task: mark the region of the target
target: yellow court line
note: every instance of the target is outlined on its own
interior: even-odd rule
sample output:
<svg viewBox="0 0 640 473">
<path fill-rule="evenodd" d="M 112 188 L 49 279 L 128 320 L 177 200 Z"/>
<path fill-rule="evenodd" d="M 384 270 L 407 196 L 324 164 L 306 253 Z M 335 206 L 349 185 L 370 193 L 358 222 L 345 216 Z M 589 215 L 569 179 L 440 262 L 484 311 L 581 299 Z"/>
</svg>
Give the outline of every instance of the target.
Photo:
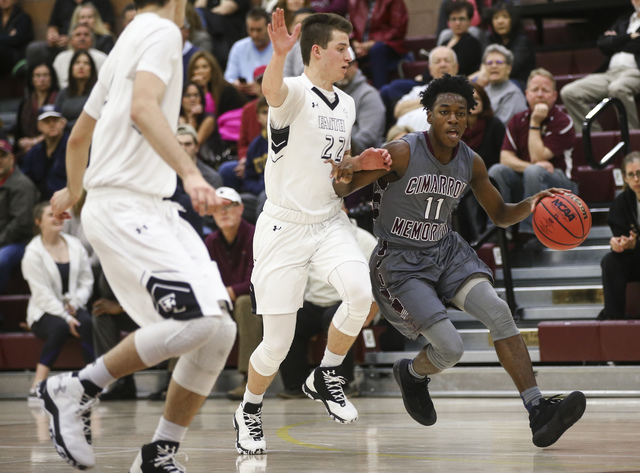
<svg viewBox="0 0 640 473">
<path fill-rule="evenodd" d="M 460 463 L 478 463 L 489 464 L 529 466 L 562 467 L 573 467 L 584 468 L 585 464 L 563 463 L 539 463 L 534 461 L 526 462 L 499 460 L 463 459 L 394 454 L 374 452 L 358 452 L 342 449 L 312 444 L 298 440 L 290 434 L 290 430 L 296 427 L 321 422 L 329 422 L 331 419 L 322 419 L 299 422 L 278 428 L 276 432 L 277 436 L 286 442 L 295 445 L 316 450 L 349 453 L 355 455 L 371 455 L 379 457 L 436 461 Z M 605 469 L 612 471 L 629 471 L 628 468 L 637 468 L 637 466 L 617 466 L 588 464 L 589 468 Z"/>
</svg>

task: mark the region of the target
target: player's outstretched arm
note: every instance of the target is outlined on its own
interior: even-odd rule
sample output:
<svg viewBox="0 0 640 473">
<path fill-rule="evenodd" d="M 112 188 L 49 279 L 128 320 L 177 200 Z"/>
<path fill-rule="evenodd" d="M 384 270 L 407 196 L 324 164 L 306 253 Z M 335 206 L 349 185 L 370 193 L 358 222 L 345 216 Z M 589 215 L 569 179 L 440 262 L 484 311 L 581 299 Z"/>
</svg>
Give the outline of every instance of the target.
<svg viewBox="0 0 640 473">
<path fill-rule="evenodd" d="M 152 73 L 144 71 L 136 72 L 133 89 L 131 112 L 131 119 L 152 147 L 165 162 L 174 169 L 183 182 L 185 190 L 191 198 L 194 210 L 202 215 L 212 212 L 214 208 L 221 203 L 214 190 L 203 178 L 196 165 L 182 148 L 175 137 L 175 135 L 163 113 L 160 106 L 165 94 L 165 85 L 159 77 Z"/>
<path fill-rule="evenodd" d="M 272 21 L 268 26 L 268 33 L 272 44 L 273 52 L 272 56 L 263 75 L 262 86 L 262 90 L 265 97 L 270 106 L 275 107 L 279 107 L 284 101 L 287 95 L 288 89 L 284 82 L 283 71 L 286 57 L 288 53 L 294 46 L 301 28 L 300 24 L 296 25 L 294 31 L 290 35 L 287 29 L 284 17 L 284 10 L 277 8 L 272 14 Z"/>
<path fill-rule="evenodd" d="M 517 203 L 505 203 L 500 193 L 490 181 L 484 162 L 480 156 L 476 154 L 474 159 L 473 176 L 470 184 L 472 190 L 478 201 L 485 210 L 495 225 L 505 228 L 521 221 L 531 214 L 539 201 L 544 197 L 567 192 L 571 192 L 565 189 L 553 188 L 544 190 Z"/>
<path fill-rule="evenodd" d="M 332 162 L 332 173 L 334 189 L 339 196 L 343 197 L 385 176 L 393 174 L 393 177 L 389 176 L 390 181 L 396 180 L 403 175 L 408 166 L 410 155 L 410 149 L 407 142 L 399 140 L 389 143 L 380 149 L 370 148 L 354 158 L 348 158 L 337 164 Z M 351 175 L 349 180 L 343 178 L 340 169 L 351 165 Z"/>
<path fill-rule="evenodd" d="M 68 218 L 71 216 L 66 212 L 81 198 L 83 187 L 83 178 L 88 163 L 89 153 L 93 132 L 96 124 L 96 120 L 83 111 L 82 111 L 71 132 L 67 145 L 66 160 L 67 186 L 54 194 L 51 200 L 52 208 L 54 215 L 58 218 Z"/>
</svg>

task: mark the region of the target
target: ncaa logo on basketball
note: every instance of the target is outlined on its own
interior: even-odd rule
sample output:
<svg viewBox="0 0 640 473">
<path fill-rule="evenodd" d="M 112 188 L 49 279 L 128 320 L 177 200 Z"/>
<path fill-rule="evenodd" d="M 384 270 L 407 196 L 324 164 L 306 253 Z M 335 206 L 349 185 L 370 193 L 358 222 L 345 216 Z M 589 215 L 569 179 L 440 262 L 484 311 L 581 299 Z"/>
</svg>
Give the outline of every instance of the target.
<svg viewBox="0 0 640 473">
<path fill-rule="evenodd" d="M 556 199 L 552 201 L 552 205 L 556 207 L 560 213 L 561 212 L 568 220 L 569 221 L 571 221 L 576 218 L 576 216 L 569 207 L 567 207 L 560 199 Z"/>
</svg>

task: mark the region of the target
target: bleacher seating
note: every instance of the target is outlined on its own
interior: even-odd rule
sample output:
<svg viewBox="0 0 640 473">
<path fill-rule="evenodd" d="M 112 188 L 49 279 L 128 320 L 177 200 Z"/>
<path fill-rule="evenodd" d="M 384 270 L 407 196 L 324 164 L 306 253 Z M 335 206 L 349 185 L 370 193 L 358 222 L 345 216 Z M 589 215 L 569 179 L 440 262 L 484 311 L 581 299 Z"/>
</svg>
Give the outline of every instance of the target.
<svg viewBox="0 0 640 473">
<path fill-rule="evenodd" d="M 538 335 L 540 351 L 540 361 L 545 362 L 615 362 L 640 361 L 640 344 L 636 343 L 640 336 L 640 320 L 609 320 L 605 321 L 564 321 L 542 322 L 538 325 Z"/>
</svg>

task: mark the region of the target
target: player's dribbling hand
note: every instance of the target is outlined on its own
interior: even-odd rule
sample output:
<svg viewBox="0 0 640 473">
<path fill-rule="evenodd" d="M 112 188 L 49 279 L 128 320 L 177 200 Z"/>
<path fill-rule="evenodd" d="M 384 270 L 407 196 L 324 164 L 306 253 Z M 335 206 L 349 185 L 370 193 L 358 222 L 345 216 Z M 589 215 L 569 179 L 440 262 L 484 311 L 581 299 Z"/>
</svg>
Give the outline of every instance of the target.
<svg viewBox="0 0 640 473">
<path fill-rule="evenodd" d="M 379 148 L 368 148 L 361 153 L 355 161 L 360 164 L 356 166 L 355 171 L 384 169 L 390 172 L 390 167 L 392 163 L 391 156 L 387 149 Z"/>
<path fill-rule="evenodd" d="M 545 197 L 552 197 L 557 194 L 569 194 L 573 192 L 567 189 L 559 188 L 550 188 L 539 192 L 533 196 L 531 207 L 531 212 L 533 213 L 538 203 Z"/>
<path fill-rule="evenodd" d="M 185 191 L 190 197 L 193 208 L 200 216 L 211 215 L 215 209 L 221 205 L 221 200 L 217 195 L 215 191 L 204 179 L 200 173 L 194 173 L 183 178 L 183 183 Z"/>
<path fill-rule="evenodd" d="M 50 201 L 51 205 L 55 218 L 63 220 L 72 218 L 68 211 L 76 202 L 78 200 L 72 196 L 67 186 L 62 189 L 55 192 L 52 197 Z"/>
<path fill-rule="evenodd" d="M 331 165 L 332 169 L 330 176 L 332 178 L 338 183 L 343 183 L 347 184 L 350 183 L 353 177 L 353 164 L 345 159 L 339 162 L 336 162 L 332 159 L 326 159 L 324 163 L 328 163 Z"/>
</svg>

